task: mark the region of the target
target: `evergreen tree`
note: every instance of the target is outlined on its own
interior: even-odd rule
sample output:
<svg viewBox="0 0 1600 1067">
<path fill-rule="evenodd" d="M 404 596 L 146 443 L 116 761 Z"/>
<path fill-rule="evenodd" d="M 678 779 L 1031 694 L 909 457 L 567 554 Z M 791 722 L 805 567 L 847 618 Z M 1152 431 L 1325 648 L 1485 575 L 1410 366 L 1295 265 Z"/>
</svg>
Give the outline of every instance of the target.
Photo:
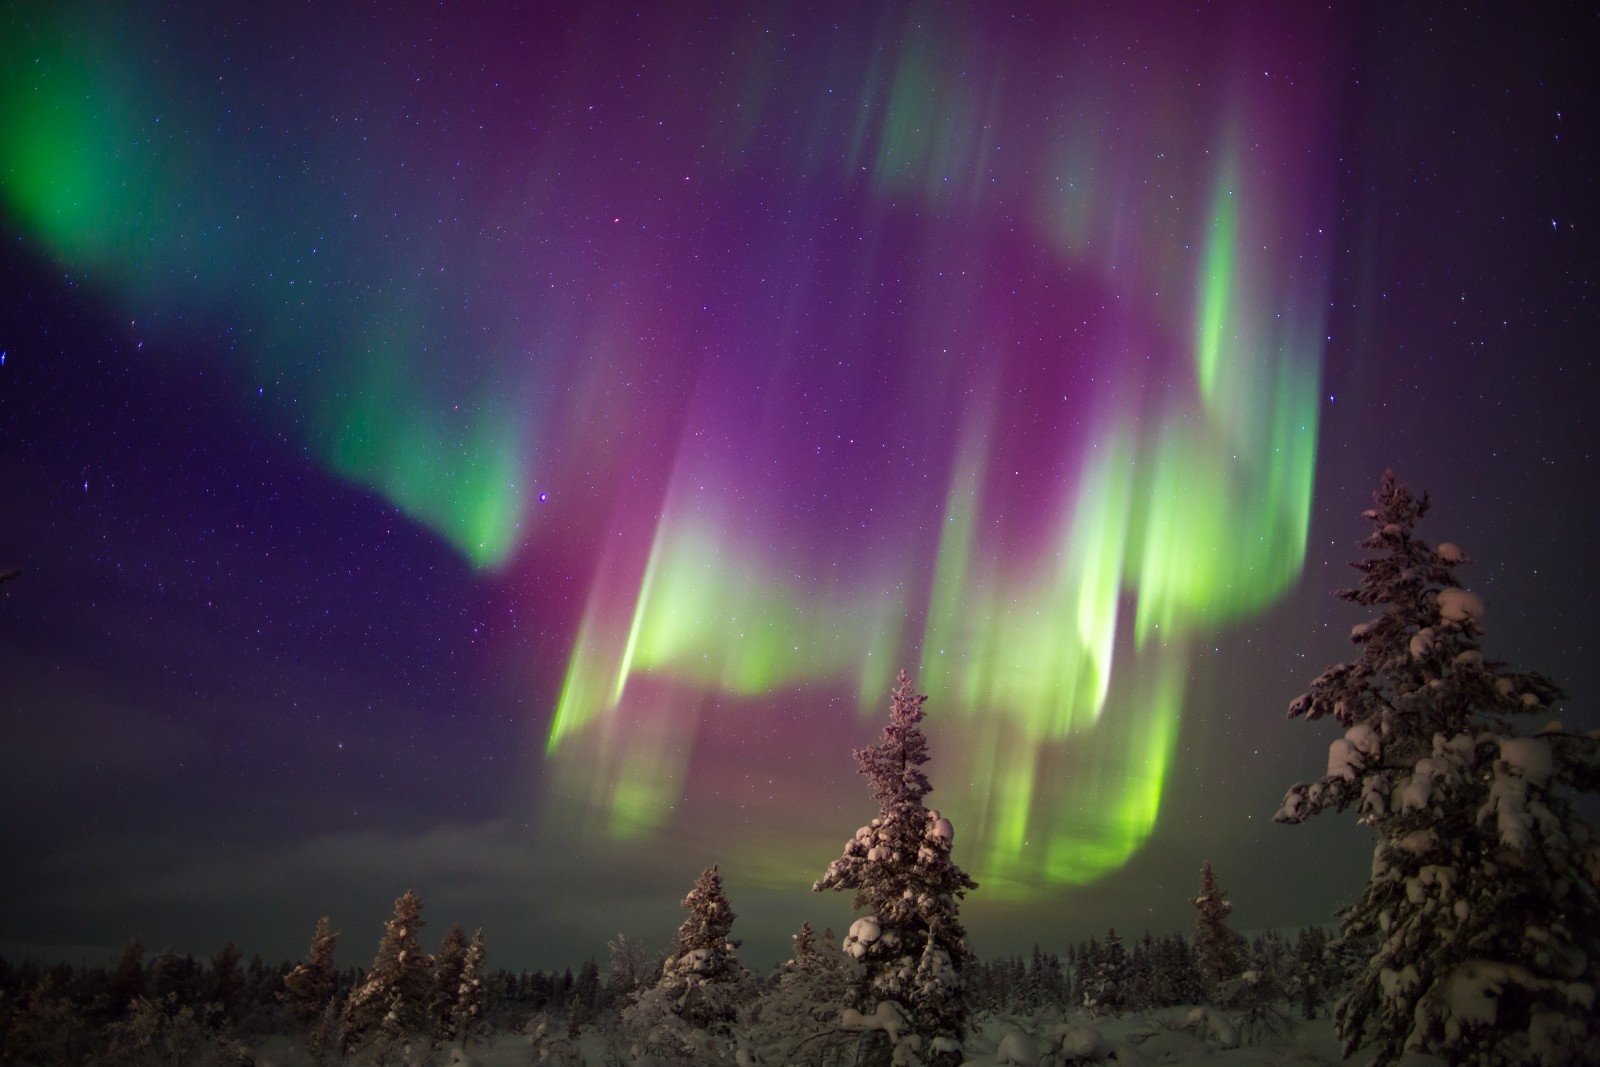
<svg viewBox="0 0 1600 1067">
<path fill-rule="evenodd" d="M 1154 940 L 1147 930 L 1142 940 L 1137 943 L 1129 955 L 1125 1005 L 1125 1010 L 1136 1011 L 1146 1011 L 1154 1006 L 1154 963 L 1152 957 L 1155 950 Z"/>
<path fill-rule="evenodd" d="M 794 958 L 791 962 L 812 958 L 817 952 L 816 937 L 808 921 L 803 921 L 801 927 L 792 937 Z"/>
<path fill-rule="evenodd" d="M 312 1025 L 307 1036 L 307 1049 L 316 1067 L 323 1067 L 340 1059 L 340 1053 L 344 1043 L 341 1008 L 335 999 L 330 998 L 325 1004 L 317 1019 Z"/>
<path fill-rule="evenodd" d="M 588 1025 L 593 1024 L 599 1013 L 603 997 L 603 992 L 597 961 L 591 958 L 581 968 L 575 982 L 569 1020 L 573 1025 Z"/>
<path fill-rule="evenodd" d="M 254 954 L 245 969 L 245 985 L 238 1025 L 240 1032 L 254 1035 L 281 1032 L 284 1013 L 277 998 L 277 993 L 281 990 L 283 979 L 290 969 L 287 964 L 278 969 L 267 965 L 259 954 Z"/>
<path fill-rule="evenodd" d="M 195 1005 L 180 1005 L 173 995 L 158 1001 L 142 996 L 135 998 L 126 1015 L 106 1028 L 108 1061 L 113 1062 L 180 1064 L 197 1061 L 208 1052 L 218 1051 L 204 1017 L 210 1010 L 197 1011 Z"/>
<path fill-rule="evenodd" d="M 1070 944 L 1067 952 L 1063 1002 L 1072 1005 L 1080 1003 L 1082 992 L 1081 984 L 1082 976 L 1082 946 Z"/>
<path fill-rule="evenodd" d="M 1119 935 L 1110 928 L 1105 943 L 1094 947 L 1092 951 L 1092 968 L 1084 983 L 1084 1007 L 1094 1015 L 1112 1014 L 1124 1010 L 1127 1005 L 1130 960 Z"/>
<path fill-rule="evenodd" d="M 808 922 L 793 935 L 793 957 L 780 966 L 776 983 L 763 998 L 751 1028 L 769 1063 L 845 1063 L 851 1035 L 839 1029 L 840 1014 L 848 1005 L 850 995 L 847 959 L 838 948 L 819 943 Z"/>
<path fill-rule="evenodd" d="M 1229 926 L 1232 904 L 1217 883 L 1210 863 L 1207 859 L 1202 865 L 1200 894 L 1194 900 L 1197 913 L 1194 947 L 1201 976 L 1204 996 L 1214 999 L 1223 985 L 1238 976 L 1245 968 L 1245 941 Z"/>
<path fill-rule="evenodd" d="M 145 983 L 149 997 L 155 1001 L 164 1001 L 170 997 L 181 1003 L 195 1003 L 199 995 L 198 969 L 192 957 L 182 959 L 168 946 L 151 963 Z"/>
<path fill-rule="evenodd" d="M 713 969 L 721 965 L 739 945 L 730 937 L 735 916 L 725 895 L 718 867 L 714 865 L 702 872 L 681 905 L 689 912 L 678 930 L 675 955 L 680 959 L 692 953 L 702 953 Z"/>
<path fill-rule="evenodd" d="M 756 992 L 752 978 L 735 955 L 738 942 L 730 936 L 735 915 L 725 895 L 716 865 L 703 871 L 681 905 L 689 913 L 679 929 L 676 945 L 657 984 L 641 993 L 623 1013 L 623 1024 L 641 1054 L 653 1055 L 671 1062 L 712 1063 L 732 1056 L 735 1025 L 743 1011 L 752 1006 Z"/>
<path fill-rule="evenodd" d="M 484 981 L 486 947 L 482 930 L 478 929 L 475 933 L 464 954 L 460 971 L 457 994 L 452 1007 L 451 1032 L 456 1040 L 468 1042 L 480 1036 L 485 1028 L 485 1005 L 487 992 Z"/>
<path fill-rule="evenodd" d="M 1066 984 L 1062 962 L 1059 956 L 1053 953 L 1047 953 L 1043 959 L 1042 974 L 1040 984 L 1042 999 L 1042 1006 L 1059 1010 L 1068 1002 Z"/>
<path fill-rule="evenodd" d="M 1186 1004 L 1195 1004 L 1203 1000 L 1202 982 L 1197 961 L 1190 943 L 1180 934 L 1174 935 L 1157 943 L 1156 961 L 1153 967 L 1154 1004 L 1165 1007 Z"/>
<path fill-rule="evenodd" d="M 90 1038 L 89 1027 L 54 973 L 46 972 L 9 1011 L 5 1020 L 4 1039 L 0 1043 L 0 1063 L 71 1064 L 92 1062 L 87 1054 Z"/>
<path fill-rule="evenodd" d="M 321 916 L 317 922 L 305 962 L 297 965 L 285 976 L 279 998 L 289 1009 L 296 1022 L 302 1027 L 308 1028 L 317 1024 L 333 995 L 337 979 L 334 958 L 338 935 L 331 930 L 331 922 L 329 916 Z"/>
<path fill-rule="evenodd" d="M 418 934 L 425 923 L 420 916 L 422 904 L 410 890 L 395 902 L 393 916 L 387 922 L 376 956 L 363 981 L 354 988 L 346 999 L 342 1018 L 343 1038 L 347 1052 L 359 1044 L 381 1042 L 391 1045 L 402 1036 L 426 1031 L 431 960 L 422 951 Z"/>
<path fill-rule="evenodd" d="M 1296 943 L 1293 988 L 1304 1019 L 1315 1019 L 1326 994 L 1327 980 L 1326 952 L 1328 939 L 1326 934 L 1320 927 L 1306 927 L 1300 931 Z"/>
<path fill-rule="evenodd" d="M 977 885 L 950 857 L 954 833 L 950 821 L 923 804 L 932 787 L 921 767 L 930 759 L 922 727 L 924 696 L 917 694 L 903 669 L 892 695 L 890 719 L 879 744 L 853 752 L 861 773 L 867 777 L 880 811 L 870 824 L 859 829 L 813 889 L 855 891 L 853 907 L 869 911 L 853 925 L 843 947 L 864 966 L 856 997 L 860 1010 L 875 1015 L 881 1002 L 892 1001 L 904 1012 L 923 1055 L 932 1063 L 959 1062 L 969 1011 L 961 976 L 969 956 L 957 902 Z"/>
<path fill-rule="evenodd" d="M 645 953 L 640 945 L 624 933 L 619 933 L 608 944 L 610 959 L 608 982 L 608 997 L 614 1003 L 625 1003 L 643 985 L 657 976 L 647 974 L 648 966 Z"/>
<path fill-rule="evenodd" d="M 115 1019 L 126 1013 L 135 999 L 143 996 L 145 989 L 145 976 L 143 962 L 145 947 L 141 939 L 136 938 L 124 946 L 118 962 L 105 984 L 102 994 L 96 1000 L 94 1014 L 103 1019 Z"/>
<path fill-rule="evenodd" d="M 1343 911 L 1344 941 L 1372 940 L 1376 951 L 1334 1013 L 1347 1052 L 1371 1044 L 1383 1065 L 1416 1048 L 1458 1064 L 1600 1063 L 1600 1031 L 1589 999 L 1600 980 L 1600 861 L 1594 833 L 1575 812 L 1573 795 L 1600 787 L 1595 734 L 1575 735 L 1553 722 L 1529 737 L 1515 726 L 1517 717 L 1545 713 L 1561 692 L 1549 679 L 1484 659 L 1479 645 L 1484 615 L 1482 600 L 1458 586 L 1456 568 L 1470 561 L 1453 543 L 1432 548 L 1413 532 L 1429 506 L 1386 472 L 1372 509 L 1359 585 L 1336 596 L 1382 613 L 1351 631 L 1358 658 L 1329 668 L 1290 704 L 1289 717 L 1335 718 L 1345 733 L 1330 746 L 1326 776 L 1290 789 L 1276 820 L 1295 824 L 1325 810 L 1357 806 L 1360 820 L 1377 834 L 1371 879 L 1360 898 Z"/>
<path fill-rule="evenodd" d="M 229 941 L 212 957 L 206 990 L 206 1003 L 217 1007 L 221 1019 L 229 1023 L 237 1022 L 245 990 L 245 977 L 240 967 L 242 953 L 233 942 Z"/>
<path fill-rule="evenodd" d="M 442 1038 L 449 1038 L 453 1032 L 454 1010 L 460 990 L 461 976 L 465 961 L 466 943 L 464 931 L 459 923 L 455 923 L 447 930 L 435 959 L 431 995 L 428 1008 L 430 1025 L 434 1034 Z"/>
</svg>

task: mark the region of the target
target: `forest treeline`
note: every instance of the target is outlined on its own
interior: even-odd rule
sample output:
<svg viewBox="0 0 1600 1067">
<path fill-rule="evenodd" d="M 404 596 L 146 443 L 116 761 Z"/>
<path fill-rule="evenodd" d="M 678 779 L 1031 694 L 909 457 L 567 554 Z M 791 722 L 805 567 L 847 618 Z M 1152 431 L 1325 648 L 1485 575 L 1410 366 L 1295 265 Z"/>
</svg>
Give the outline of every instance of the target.
<svg viewBox="0 0 1600 1067">
<path fill-rule="evenodd" d="M 137 938 L 126 945 L 112 967 L 0 960 L 0 1058 L 9 1063 L 140 1063 L 164 1055 L 167 1062 L 252 1062 L 249 1049 L 273 1035 L 302 1034 L 326 1063 L 340 1058 L 337 1028 L 325 1025 L 329 1005 L 341 1006 L 369 980 L 371 967 L 329 968 L 326 987 L 298 988 L 290 975 L 304 974 L 316 951 L 299 960 L 269 963 L 256 954 L 247 961 L 232 942 L 208 958 L 162 950 L 151 954 Z M 1113 930 L 1053 952 L 1036 946 L 1030 955 L 970 962 L 966 977 L 975 1014 L 1013 1020 L 1069 1015 L 1079 1008 L 1109 1014 L 1205 1003 L 1208 997 L 1253 1014 L 1262 1031 L 1277 1026 L 1281 1009 L 1322 1015 L 1363 964 L 1361 952 L 1333 943 L 1326 928 L 1306 927 L 1291 938 L 1273 930 L 1235 942 L 1237 958 L 1209 976 L 1196 945 L 1217 934 L 1203 927 L 1197 934 L 1142 935 L 1127 942 Z M 592 957 L 575 970 L 485 970 L 474 1023 L 462 1031 L 458 1023 L 461 928 L 453 925 L 427 959 L 429 1012 L 406 1037 L 441 1045 L 463 1039 L 468 1045 L 505 1032 L 529 1035 L 530 1043 L 554 1054 L 589 1030 L 623 1038 L 622 1011 L 663 977 L 671 953 L 646 955 L 635 940 L 619 934 L 604 961 Z M 797 954 L 828 961 L 843 974 L 847 958 L 832 930 L 825 930 Z M 750 989 L 757 1003 L 776 994 L 798 965 L 791 958 L 764 975 Z"/>
</svg>

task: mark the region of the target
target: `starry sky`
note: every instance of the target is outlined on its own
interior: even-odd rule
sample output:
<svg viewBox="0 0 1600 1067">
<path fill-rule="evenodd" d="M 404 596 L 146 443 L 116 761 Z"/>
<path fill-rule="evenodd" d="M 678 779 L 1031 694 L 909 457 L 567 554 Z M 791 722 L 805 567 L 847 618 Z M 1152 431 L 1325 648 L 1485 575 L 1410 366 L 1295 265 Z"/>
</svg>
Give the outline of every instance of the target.
<svg viewBox="0 0 1600 1067">
<path fill-rule="evenodd" d="M 1348 823 L 1270 824 L 1285 787 L 1321 773 L 1329 728 L 1284 721 L 1286 703 L 1343 652 L 1355 614 L 1326 595 L 1351 581 L 1366 499 L 1386 466 L 1436 500 L 1423 535 L 1464 545 L 1489 608 L 1487 651 L 1565 683 L 1568 724 L 1600 726 L 1595 636 L 1600 156 L 1595 111 L 1600 28 L 1592 10 L 1441 12 L 1410 5 L 554 5 L 514 14 L 476 5 L 307 5 L 239 15 L 206 5 L 12 4 L 0 15 L 0 564 L 24 572 L 0 588 L 0 942 L 14 953 L 93 955 L 130 938 L 206 953 L 230 938 L 273 959 L 296 955 L 326 912 L 359 963 L 395 896 L 414 887 L 434 922 L 483 926 L 498 965 L 581 963 L 618 931 L 663 944 L 698 869 L 720 862 L 752 963 L 776 962 L 799 922 L 847 927 L 849 902 L 806 892 L 873 805 L 849 755 L 878 731 L 899 665 L 929 694 L 932 798 L 957 826 L 956 857 L 982 884 L 963 912 L 985 957 L 1120 930 L 1189 928 L 1200 861 L 1211 858 L 1245 928 L 1323 922 L 1365 877 L 1367 841 Z"/>
</svg>

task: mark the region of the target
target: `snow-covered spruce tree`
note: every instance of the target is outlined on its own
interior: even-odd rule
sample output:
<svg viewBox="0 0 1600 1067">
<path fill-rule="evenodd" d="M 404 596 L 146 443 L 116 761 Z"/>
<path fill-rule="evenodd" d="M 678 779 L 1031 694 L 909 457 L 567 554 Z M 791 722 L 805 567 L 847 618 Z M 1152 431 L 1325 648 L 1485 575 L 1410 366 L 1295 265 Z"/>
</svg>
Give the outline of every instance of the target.
<svg viewBox="0 0 1600 1067">
<path fill-rule="evenodd" d="M 1120 1012 L 1127 1006 L 1130 960 L 1120 936 L 1111 928 L 1104 944 L 1094 946 L 1083 986 L 1083 1005 L 1092 1015 L 1105 1015 Z"/>
<path fill-rule="evenodd" d="M 1151 952 L 1152 968 L 1152 1004 L 1158 1008 L 1197 1003 L 1203 999 L 1199 971 L 1192 948 L 1187 940 L 1179 933 L 1155 942 Z"/>
<path fill-rule="evenodd" d="M 1147 930 L 1142 940 L 1136 943 L 1129 953 L 1127 991 L 1125 1003 L 1130 1011 L 1149 1011 L 1154 1005 L 1154 975 L 1153 958 L 1154 940 Z"/>
<path fill-rule="evenodd" d="M 145 947 L 141 939 L 136 938 L 124 946 L 117 965 L 109 975 L 102 974 L 100 991 L 93 997 L 87 1013 L 91 1022 L 100 1023 L 114 1021 L 127 1013 L 136 999 L 144 994 L 145 978 L 143 961 Z"/>
<path fill-rule="evenodd" d="M 153 1001 L 163 1001 L 170 993 L 181 1003 L 198 1002 L 200 985 L 198 967 L 192 957 L 186 960 L 177 956 L 172 947 L 166 947 L 151 962 L 145 982 L 147 996 Z"/>
<path fill-rule="evenodd" d="M 569 1025 L 582 1026 L 592 1026 L 597 1022 L 604 1000 L 605 991 L 600 979 L 598 962 L 592 957 L 583 964 L 574 983 L 568 1011 Z"/>
<path fill-rule="evenodd" d="M 20 999 L 10 1003 L 0 1041 L 0 1063 L 70 1064 L 93 1062 L 88 1052 L 98 1032 L 91 1031 L 83 1012 L 67 993 L 59 976 L 47 970 Z"/>
<path fill-rule="evenodd" d="M 648 978 L 649 965 L 647 955 L 642 945 L 624 933 L 620 932 L 607 944 L 610 958 L 606 993 L 607 999 L 616 1004 L 626 1003 Z"/>
<path fill-rule="evenodd" d="M 1329 982 L 1326 954 L 1328 940 L 1326 932 L 1319 927 L 1306 927 L 1300 931 L 1296 943 L 1294 963 L 1290 988 L 1298 1004 L 1303 1018 L 1309 1020 L 1317 1018 L 1317 1012 L 1324 1000 Z"/>
<path fill-rule="evenodd" d="M 1375 554 L 1353 566 L 1363 574 L 1358 587 L 1335 595 L 1381 613 L 1353 629 L 1358 658 L 1329 668 L 1289 707 L 1289 717 L 1334 718 L 1346 732 L 1330 746 L 1326 776 L 1290 789 L 1275 819 L 1296 824 L 1319 812 L 1357 806 L 1360 821 L 1377 833 L 1371 879 L 1359 899 L 1342 911 L 1344 942 L 1372 939 L 1377 950 L 1334 1012 L 1347 1053 L 1370 1044 L 1383 1065 L 1416 1048 L 1458 1064 L 1600 1063 L 1600 1030 L 1594 1000 L 1600 964 L 1600 858 L 1594 833 L 1575 813 L 1572 795 L 1599 787 L 1596 734 L 1575 735 L 1553 721 L 1528 737 L 1513 726 L 1517 716 L 1542 715 L 1561 694 L 1551 680 L 1486 660 L 1479 649 L 1484 613 L 1481 599 L 1459 587 L 1455 571 L 1467 558 L 1453 543 L 1432 548 L 1413 534 L 1429 505 L 1386 473 L 1367 517 L 1374 529 L 1361 545 Z"/>
<path fill-rule="evenodd" d="M 486 960 L 486 944 L 481 927 L 475 933 L 465 952 L 460 970 L 456 997 L 452 1006 L 450 1034 L 458 1041 L 468 1043 L 482 1036 L 486 1027 L 484 1010 L 486 998 L 484 971 Z"/>
<path fill-rule="evenodd" d="M 918 1054 L 931 1064 L 958 1063 L 970 1013 L 961 977 L 969 955 L 959 914 L 959 899 L 978 886 L 950 857 L 954 834 L 950 821 L 923 804 L 932 787 L 921 767 L 929 761 L 927 739 L 921 728 L 925 696 L 917 694 L 903 669 L 892 693 L 890 720 L 880 743 L 853 753 L 879 805 L 878 816 L 856 833 L 813 888 L 817 890 L 855 890 L 853 907 L 869 912 L 853 924 L 843 949 L 863 965 L 855 997 L 858 1010 L 875 1019 L 892 1014 L 879 1006 L 891 1001 L 903 1013 L 907 1024 L 905 1055 Z"/>
<path fill-rule="evenodd" d="M 338 935 L 331 930 L 331 922 L 329 916 L 321 916 L 317 922 L 305 962 L 296 965 L 283 979 L 283 988 L 278 994 L 279 999 L 289 1010 L 297 1024 L 307 1029 L 315 1025 L 333 994 L 337 979 L 334 958 Z"/>
<path fill-rule="evenodd" d="M 441 1039 L 449 1039 L 453 1033 L 454 1008 L 459 995 L 461 978 L 466 952 L 466 937 L 460 923 L 453 923 L 447 931 L 435 956 L 428 1010 L 431 1031 Z"/>
<path fill-rule="evenodd" d="M 848 1051 L 855 1036 L 838 1028 L 841 1014 L 850 1003 L 850 978 L 847 959 L 837 947 L 819 943 L 808 922 L 793 937 L 793 957 L 780 966 L 776 982 L 762 999 L 753 1019 L 756 1042 L 768 1063 L 834 1064 L 848 1062 Z"/>
<path fill-rule="evenodd" d="M 149 1063 L 178 1064 L 198 1062 L 208 1052 L 220 1052 L 214 1029 L 204 1016 L 216 1014 L 214 1004 L 198 1009 L 194 1004 L 180 1004 L 175 995 L 169 994 L 159 1001 L 141 996 L 134 999 L 125 1017 L 107 1027 L 107 1060 L 112 1063 Z"/>
<path fill-rule="evenodd" d="M 363 1044 L 384 1040 L 391 1045 L 401 1036 L 427 1032 L 431 960 L 421 949 L 418 931 L 426 923 L 420 918 L 421 902 L 411 890 L 395 901 L 393 916 L 385 924 L 385 931 L 373 962 L 363 981 L 352 990 L 345 1002 L 341 1022 L 346 1053 Z"/>
<path fill-rule="evenodd" d="M 622 1025 L 639 1055 L 652 1055 L 667 1062 L 703 1064 L 732 1061 L 735 1052 L 734 1031 L 741 1014 L 755 1002 L 754 979 L 736 957 L 738 942 L 730 936 L 735 915 L 726 897 L 716 865 L 703 871 L 681 905 L 690 913 L 680 927 L 675 948 L 655 985 L 642 991 L 622 1014 Z"/>
<path fill-rule="evenodd" d="M 204 991 L 205 1002 L 209 1005 L 217 1005 L 220 1022 L 230 1026 L 236 1021 L 245 990 L 245 977 L 240 967 L 243 952 L 231 941 L 225 944 L 211 959 Z"/>
<path fill-rule="evenodd" d="M 1209 999 L 1216 999 L 1220 989 L 1245 970 L 1247 946 L 1243 937 L 1229 926 L 1232 904 L 1217 883 L 1210 861 L 1206 859 L 1202 864 L 1200 893 L 1193 902 L 1197 910 L 1194 946 L 1203 985 L 1203 993 Z"/>
</svg>

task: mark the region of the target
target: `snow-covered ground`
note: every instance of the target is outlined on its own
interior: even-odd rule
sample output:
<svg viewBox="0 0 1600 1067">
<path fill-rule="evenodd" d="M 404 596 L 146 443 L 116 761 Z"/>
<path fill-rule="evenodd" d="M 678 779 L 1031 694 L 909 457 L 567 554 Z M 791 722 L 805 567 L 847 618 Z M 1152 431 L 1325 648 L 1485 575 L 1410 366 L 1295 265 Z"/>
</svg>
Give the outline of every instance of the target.
<svg viewBox="0 0 1600 1067">
<path fill-rule="evenodd" d="M 1344 1063 L 1329 1017 L 1308 1021 L 1286 1014 L 1275 1036 L 1259 1035 L 1253 1040 L 1238 1032 L 1233 1017 L 1194 1020 L 1194 1009 L 1178 1008 L 1093 1019 L 1083 1016 L 1068 1019 L 1014 1020 L 985 1018 L 966 1041 L 967 1063 L 975 1067 L 1014 1067 L 1065 1064 L 1205 1064 L 1214 1067 L 1332 1067 Z M 520 1034 L 502 1033 L 465 1051 L 449 1045 L 412 1061 L 446 1067 L 452 1063 L 480 1067 L 524 1067 L 535 1062 L 529 1038 Z M 620 1057 L 615 1040 L 607 1033 L 585 1030 L 578 1044 L 580 1061 L 547 1060 L 539 1062 L 589 1067 L 626 1067 L 631 1061 Z M 280 1037 L 264 1042 L 256 1051 L 257 1067 L 310 1067 L 312 1061 L 291 1039 Z M 1418 1059 L 1417 1066 L 1434 1061 Z"/>
</svg>

